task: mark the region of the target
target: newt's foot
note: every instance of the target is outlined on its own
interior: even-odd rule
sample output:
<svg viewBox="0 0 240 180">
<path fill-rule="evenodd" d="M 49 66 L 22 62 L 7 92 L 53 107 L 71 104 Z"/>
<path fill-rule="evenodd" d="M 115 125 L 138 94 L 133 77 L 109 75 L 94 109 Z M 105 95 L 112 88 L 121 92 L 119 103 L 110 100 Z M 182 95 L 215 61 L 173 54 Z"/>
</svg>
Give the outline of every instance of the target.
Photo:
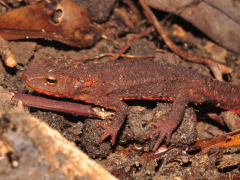
<svg viewBox="0 0 240 180">
<path fill-rule="evenodd" d="M 100 143 L 101 143 L 109 136 L 111 136 L 111 141 L 112 145 L 116 143 L 115 142 L 117 134 L 118 133 L 120 128 L 116 127 L 118 126 L 112 122 L 110 123 L 105 123 L 105 124 L 101 122 L 98 122 L 95 124 L 103 128 L 104 130 L 105 128 L 105 130 L 104 134 L 100 137 L 99 142 Z"/>
<path fill-rule="evenodd" d="M 159 134 L 159 136 L 157 140 L 153 149 L 153 151 L 156 151 L 159 146 L 165 137 L 166 137 L 166 142 L 169 143 L 171 138 L 172 132 L 173 131 L 170 125 L 165 122 L 164 122 L 160 120 L 156 121 L 150 121 L 146 123 L 149 124 L 156 126 L 157 128 L 153 130 L 147 135 L 146 139 L 148 139 L 154 136 L 155 135 Z"/>
</svg>

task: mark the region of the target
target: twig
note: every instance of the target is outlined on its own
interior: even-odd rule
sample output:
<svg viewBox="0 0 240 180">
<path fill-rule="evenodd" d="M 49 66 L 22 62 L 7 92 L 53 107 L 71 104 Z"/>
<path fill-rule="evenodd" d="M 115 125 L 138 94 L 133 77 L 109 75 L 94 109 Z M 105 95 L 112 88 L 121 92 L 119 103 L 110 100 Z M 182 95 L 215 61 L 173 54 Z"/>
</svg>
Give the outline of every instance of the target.
<svg viewBox="0 0 240 180">
<path fill-rule="evenodd" d="M 158 48 L 155 50 L 156 52 L 167 53 L 167 50 L 165 49 L 158 49 Z"/>
<path fill-rule="evenodd" d="M 103 34 L 102 33 L 101 38 L 104 39 L 111 41 L 117 45 L 119 45 L 119 41 L 118 43 L 117 41 L 110 38 Z"/>
<path fill-rule="evenodd" d="M 123 0 L 123 3 L 127 4 L 129 6 L 136 16 L 137 17 L 137 21 L 140 22 L 142 21 L 142 17 L 140 12 L 139 11 L 139 10 L 135 4 L 134 1 L 130 0 Z"/>
<path fill-rule="evenodd" d="M 2 58 L 7 66 L 12 67 L 16 66 L 17 65 L 17 61 L 13 54 L 11 52 L 4 39 L 0 36 L 0 54 L 2 57 Z"/>
<path fill-rule="evenodd" d="M 147 5 L 145 2 L 145 0 L 139 0 L 140 3 L 143 9 L 145 14 L 149 20 L 155 27 L 160 35 L 161 35 L 165 42 L 171 50 L 181 57 L 189 61 L 195 62 L 198 63 L 203 63 L 208 65 L 212 71 L 216 79 L 222 81 L 222 73 L 228 72 L 232 72 L 231 71 L 228 67 L 225 66 L 225 67 L 220 69 L 219 66 L 220 66 L 215 60 L 207 58 L 202 58 L 190 53 L 184 51 L 174 44 L 168 37 L 164 31 L 161 25 L 156 17 L 151 10 Z M 224 71 L 220 72 L 223 68 Z M 223 66 L 225 65 L 220 65 Z"/>
<path fill-rule="evenodd" d="M 61 112 L 68 113 L 72 114 L 85 116 L 99 118 L 99 117 L 96 113 L 91 106 L 74 103 L 59 101 L 52 100 L 44 98 L 27 95 L 17 93 L 13 93 L 16 94 L 12 97 L 18 100 L 21 100 L 23 104 L 24 105 L 37 108 L 44 109 Z"/>
<path fill-rule="evenodd" d="M 151 32 L 155 29 L 153 26 L 151 26 L 135 36 L 135 37 L 128 42 L 119 50 L 118 51 L 113 57 L 111 57 L 109 61 L 114 61 L 118 59 L 131 45 L 133 43 L 137 40 L 145 36 Z"/>
<path fill-rule="evenodd" d="M 154 55 L 147 55 L 139 56 L 124 54 L 119 55 L 122 57 L 135 59 L 146 58 L 153 58 L 156 56 Z M 105 53 L 98 55 L 99 56 L 89 57 L 85 58 L 80 61 L 85 61 L 95 59 L 99 59 L 106 56 L 114 56 L 117 54 L 113 53 Z"/>
<path fill-rule="evenodd" d="M 12 9 L 6 2 L 3 1 L 5 0 L 0 0 L 0 4 L 3 6 L 9 11 Z"/>
</svg>

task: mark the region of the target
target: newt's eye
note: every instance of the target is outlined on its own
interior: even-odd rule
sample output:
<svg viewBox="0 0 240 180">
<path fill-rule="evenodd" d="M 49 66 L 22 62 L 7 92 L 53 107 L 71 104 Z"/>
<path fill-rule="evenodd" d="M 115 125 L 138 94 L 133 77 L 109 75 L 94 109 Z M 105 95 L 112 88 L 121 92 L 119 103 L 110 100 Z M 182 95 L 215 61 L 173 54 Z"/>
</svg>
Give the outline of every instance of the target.
<svg viewBox="0 0 240 180">
<path fill-rule="evenodd" d="M 49 86 L 53 86 L 57 85 L 57 79 L 53 77 L 48 77 L 47 79 L 46 77 L 46 82 Z"/>
</svg>

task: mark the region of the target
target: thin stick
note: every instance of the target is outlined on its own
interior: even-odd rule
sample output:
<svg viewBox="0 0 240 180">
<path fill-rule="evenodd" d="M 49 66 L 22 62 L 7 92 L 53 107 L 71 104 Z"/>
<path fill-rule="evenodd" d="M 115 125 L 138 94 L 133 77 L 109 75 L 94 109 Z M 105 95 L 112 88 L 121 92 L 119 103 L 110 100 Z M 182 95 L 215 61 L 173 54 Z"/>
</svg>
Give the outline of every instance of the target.
<svg viewBox="0 0 240 180">
<path fill-rule="evenodd" d="M 129 48 L 136 40 L 140 39 L 145 36 L 151 32 L 155 30 L 156 29 L 152 26 L 151 26 L 135 36 L 134 38 L 129 41 L 119 50 L 118 51 L 113 57 L 111 57 L 109 61 L 114 61 L 116 60 Z"/>
<path fill-rule="evenodd" d="M 2 57 L 2 58 L 7 66 L 12 67 L 16 66 L 17 65 L 17 61 L 13 54 L 11 52 L 4 39 L 0 36 L 0 54 Z"/>
<path fill-rule="evenodd" d="M 198 63 L 203 63 L 208 65 L 212 71 L 216 79 L 222 81 L 222 73 L 227 72 L 231 72 L 230 68 L 229 68 L 225 66 L 225 67 L 220 69 L 219 66 L 219 65 L 215 60 L 207 58 L 202 58 L 190 53 L 184 51 L 174 44 L 168 37 L 164 31 L 161 25 L 156 17 L 151 10 L 147 5 L 144 0 L 139 0 L 139 1 L 141 5 L 144 10 L 144 12 L 149 20 L 155 27 L 160 35 L 161 35 L 165 42 L 171 50 L 181 57 L 189 61 L 190 61 Z M 221 72 L 222 69 L 225 71 L 223 72 Z M 225 65 L 220 65 L 223 66 Z"/>
<path fill-rule="evenodd" d="M 44 98 L 27 95 L 17 93 L 13 93 L 16 94 L 12 97 L 18 100 L 21 100 L 23 104 L 24 105 L 37 108 L 44 109 L 61 112 L 68 113 L 72 114 L 85 116 L 99 118 L 99 117 L 90 105 L 85 105 L 74 103 L 59 101 L 52 100 Z"/>
<path fill-rule="evenodd" d="M 81 61 L 85 61 L 95 59 L 99 59 L 103 57 L 110 56 L 114 56 L 117 54 L 113 53 L 105 53 L 92 57 L 88 57 L 81 60 Z M 156 56 L 154 55 L 148 55 L 138 56 L 125 54 L 121 54 L 120 57 L 130 58 L 134 59 L 147 58 L 153 58 Z"/>
<path fill-rule="evenodd" d="M 130 0 L 123 0 L 123 3 L 127 4 L 131 9 L 133 11 L 137 18 L 138 22 L 141 21 L 142 21 L 142 17 L 140 12 L 139 11 L 139 10 L 135 4 L 134 1 Z"/>
</svg>

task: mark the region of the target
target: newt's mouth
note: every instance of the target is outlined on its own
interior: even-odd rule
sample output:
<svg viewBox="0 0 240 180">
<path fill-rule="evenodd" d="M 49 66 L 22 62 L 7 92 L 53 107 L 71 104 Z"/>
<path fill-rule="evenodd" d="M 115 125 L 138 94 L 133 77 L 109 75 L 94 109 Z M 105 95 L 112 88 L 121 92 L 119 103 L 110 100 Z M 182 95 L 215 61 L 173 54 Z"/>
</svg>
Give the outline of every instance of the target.
<svg viewBox="0 0 240 180">
<path fill-rule="evenodd" d="M 24 82 L 28 85 L 30 84 L 27 82 L 29 82 L 28 79 L 25 74 L 26 72 L 27 71 L 23 72 L 22 77 Z"/>
</svg>

